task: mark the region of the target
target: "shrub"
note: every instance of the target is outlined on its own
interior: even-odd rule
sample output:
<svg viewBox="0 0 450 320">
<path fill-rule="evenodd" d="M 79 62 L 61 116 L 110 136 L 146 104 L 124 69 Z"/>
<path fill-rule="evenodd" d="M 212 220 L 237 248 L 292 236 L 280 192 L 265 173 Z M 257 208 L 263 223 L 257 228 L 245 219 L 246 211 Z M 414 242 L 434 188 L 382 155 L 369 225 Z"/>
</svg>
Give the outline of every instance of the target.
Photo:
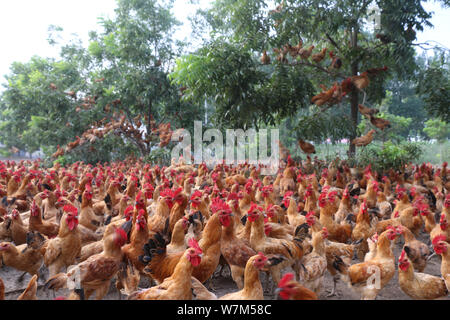
<svg viewBox="0 0 450 320">
<path fill-rule="evenodd" d="M 361 150 L 356 161 L 359 166 L 366 166 L 370 164 L 372 165 L 372 169 L 381 173 L 390 169 L 398 170 L 403 167 L 408 163 L 418 159 L 422 155 L 423 151 L 422 147 L 418 143 L 408 142 L 405 141 L 399 144 L 395 144 L 389 141 L 382 145 L 372 144 Z"/>
</svg>

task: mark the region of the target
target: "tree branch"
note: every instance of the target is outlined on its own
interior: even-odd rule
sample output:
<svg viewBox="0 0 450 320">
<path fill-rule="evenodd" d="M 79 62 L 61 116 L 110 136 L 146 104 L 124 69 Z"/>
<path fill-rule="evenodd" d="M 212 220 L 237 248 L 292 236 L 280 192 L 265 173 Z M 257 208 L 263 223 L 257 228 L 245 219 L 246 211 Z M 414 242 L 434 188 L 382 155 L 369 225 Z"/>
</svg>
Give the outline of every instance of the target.
<svg viewBox="0 0 450 320">
<path fill-rule="evenodd" d="M 328 40 L 329 40 L 332 45 L 338 49 L 338 51 L 341 51 L 341 49 L 339 45 L 334 41 L 328 33 L 326 33 L 326 36 Z"/>
<path fill-rule="evenodd" d="M 296 62 L 289 63 L 289 65 L 294 66 L 299 65 L 303 65 L 313 67 L 318 69 L 334 77 L 348 78 L 346 76 L 340 73 L 338 73 L 332 72 L 325 68 L 317 64 L 313 64 L 308 62 L 298 61 L 294 61 Z"/>
</svg>

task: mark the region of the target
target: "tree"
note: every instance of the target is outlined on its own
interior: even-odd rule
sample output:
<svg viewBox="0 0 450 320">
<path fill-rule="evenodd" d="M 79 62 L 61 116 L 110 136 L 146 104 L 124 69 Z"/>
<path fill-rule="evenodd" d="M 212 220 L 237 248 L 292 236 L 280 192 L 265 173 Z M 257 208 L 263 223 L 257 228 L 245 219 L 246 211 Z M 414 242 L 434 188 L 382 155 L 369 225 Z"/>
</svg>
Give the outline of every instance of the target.
<svg viewBox="0 0 450 320">
<path fill-rule="evenodd" d="M 174 30 L 179 23 L 171 12 L 173 1 L 166 2 L 142 0 L 119 0 L 113 19 L 99 19 L 104 31 L 97 33 L 91 31 L 89 47 L 84 48 L 79 41 L 72 41 L 62 46 L 59 60 L 35 57 L 26 64 L 17 63 L 13 64 L 6 89 L 1 96 L 2 119 L 0 138 L 9 147 L 13 146 L 31 151 L 42 148 L 47 155 L 54 153 L 59 145 L 64 150 L 66 143 L 75 142 L 77 136 L 82 137 L 76 147 L 65 149 L 64 161 L 86 160 L 90 162 L 107 161 L 131 152 L 145 157 L 154 150 L 167 144 L 172 129 L 178 127 L 193 128 L 193 119 L 202 114 L 203 108 L 194 106 L 180 99 L 182 94 L 178 87 L 171 84 L 167 77 L 173 66 L 175 58 L 183 48 L 183 44 L 173 40 Z M 49 39 L 50 44 L 57 45 L 58 32 L 63 29 L 51 25 Z M 121 123 L 106 134 L 107 125 Z"/>
<path fill-rule="evenodd" d="M 449 124 L 438 119 L 431 119 L 425 122 L 425 128 L 422 130 L 432 139 L 436 139 L 439 143 L 443 143 L 444 141 L 450 137 L 450 126 Z"/>
<path fill-rule="evenodd" d="M 13 63 L 10 75 L 6 76 L 7 82 L 6 89 L 1 96 L 1 112 L 0 138 L 9 147 L 15 147 L 33 152 L 44 146 L 49 146 L 66 143 L 67 138 L 80 133 L 80 129 L 84 124 L 84 118 L 73 118 L 71 124 L 67 122 L 74 110 L 77 102 L 74 96 L 76 90 L 83 87 L 83 79 L 76 65 L 66 61 L 56 61 L 52 59 L 33 57 L 29 63 Z"/>
<path fill-rule="evenodd" d="M 423 30 L 423 26 L 430 26 L 430 14 L 425 11 L 418 0 L 402 1 L 385 0 L 381 1 L 358 1 L 346 0 L 324 1 L 320 0 L 308 1 L 276 1 L 277 7 L 269 10 L 269 1 L 257 0 L 215 0 L 210 10 L 200 11 L 202 26 L 196 29 L 210 30 L 210 40 L 201 48 L 193 53 L 178 60 L 176 69 L 172 76 L 174 82 L 187 88 L 185 97 L 198 104 L 206 98 L 213 99 L 220 124 L 248 127 L 263 123 L 270 124 L 279 123 L 284 118 L 295 115 L 299 109 L 307 109 L 311 104 L 310 100 L 320 83 L 329 89 L 334 82 L 358 75 L 361 71 L 388 66 L 390 73 L 381 73 L 370 79 L 370 84 L 365 90 L 365 98 L 372 104 L 379 103 L 385 94 L 385 84 L 389 74 L 395 74 L 401 79 L 407 79 L 416 68 L 413 43 L 416 31 Z M 358 121 L 358 104 L 362 102 L 360 90 L 352 90 L 348 97 L 336 105 L 320 107 L 300 118 L 297 129 L 299 136 L 309 128 L 317 132 L 322 129 L 319 122 L 349 123 L 348 130 L 336 130 L 334 138 L 355 138 Z M 326 58 L 320 63 L 290 57 L 288 51 L 302 40 L 304 48 L 314 44 L 316 49 L 328 48 L 342 61 L 341 69 L 329 69 L 330 59 Z M 368 22 L 374 10 L 380 12 L 380 20 L 374 32 Z M 270 58 L 271 64 L 262 64 L 259 59 L 265 49 Z M 350 152 L 354 153 L 354 146 L 350 144 Z M 307 133 L 312 137 L 321 134 Z M 277 55 L 272 54 L 277 49 Z"/>
<path fill-rule="evenodd" d="M 427 67 L 418 75 L 418 83 L 416 91 L 422 97 L 426 104 L 425 107 L 428 113 L 433 117 L 437 117 L 446 122 L 450 122 L 450 71 L 449 64 L 450 66 L 449 54 L 444 51 L 437 53 L 427 61 Z"/>
</svg>

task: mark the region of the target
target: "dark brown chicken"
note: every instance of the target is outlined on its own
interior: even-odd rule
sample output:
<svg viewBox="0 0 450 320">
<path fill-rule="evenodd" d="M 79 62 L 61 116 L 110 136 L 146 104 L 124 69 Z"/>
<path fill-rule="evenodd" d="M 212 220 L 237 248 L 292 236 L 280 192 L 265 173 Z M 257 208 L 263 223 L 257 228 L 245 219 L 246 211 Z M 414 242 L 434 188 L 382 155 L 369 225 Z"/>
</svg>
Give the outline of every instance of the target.
<svg viewBox="0 0 450 320">
<path fill-rule="evenodd" d="M 311 58 L 314 62 L 319 63 L 324 59 L 327 49 L 328 48 L 324 48 L 320 51 L 322 52 L 317 53 L 312 55 Z"/>
<path fill-rule="evenodd" d="M 361 104 L 359 104 L 358 107 L 360 113 L 365 116 L 368 117 L 372 116 L 378 113 L 379 111 L 378 109 L 374 108 L 369 108 Z"/>
<path fill-rule="evenodd" d="M 301 150 L 307 154 L 314 154 L 316 153 L 315 148 L 312 144 L 305 141 L 301 139 L 299 139 L 298 141 L 299 147 L 300 145 Z"/>
<path fill-rule="evenodd" d="M 267 65 L 270 64 L 271 60 L 269 56 L 268 57 L 267 53 L 265 49 L 263 52 L 263 54 L 260 60 L 263 65 Z"/>
<path fill-rule="evenodd" d="M 389 121 L 385 119 L 379 118 L 377 118 L 371 115 L 370 118 L 370 120 L 371 124 L 378 128 L 378 129 L 383 130 L 386 128 L 391 128 L 390 121 Z"/>
</svg>

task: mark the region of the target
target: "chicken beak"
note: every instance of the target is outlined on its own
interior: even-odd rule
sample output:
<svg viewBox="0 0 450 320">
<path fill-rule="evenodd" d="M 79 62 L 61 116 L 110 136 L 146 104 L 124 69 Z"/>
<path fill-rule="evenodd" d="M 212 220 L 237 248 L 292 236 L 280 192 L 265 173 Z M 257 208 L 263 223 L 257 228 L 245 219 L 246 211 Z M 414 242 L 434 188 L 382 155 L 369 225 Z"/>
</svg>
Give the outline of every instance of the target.
<svg viewBox="0 0 450 320">
<path fill-rule="evenodd" d="M 279 294 L 282 290 L 282 288 L 277 287 L 274 292 L 275 295 L 278 296 L 279 296 Z"/>
</svg>

